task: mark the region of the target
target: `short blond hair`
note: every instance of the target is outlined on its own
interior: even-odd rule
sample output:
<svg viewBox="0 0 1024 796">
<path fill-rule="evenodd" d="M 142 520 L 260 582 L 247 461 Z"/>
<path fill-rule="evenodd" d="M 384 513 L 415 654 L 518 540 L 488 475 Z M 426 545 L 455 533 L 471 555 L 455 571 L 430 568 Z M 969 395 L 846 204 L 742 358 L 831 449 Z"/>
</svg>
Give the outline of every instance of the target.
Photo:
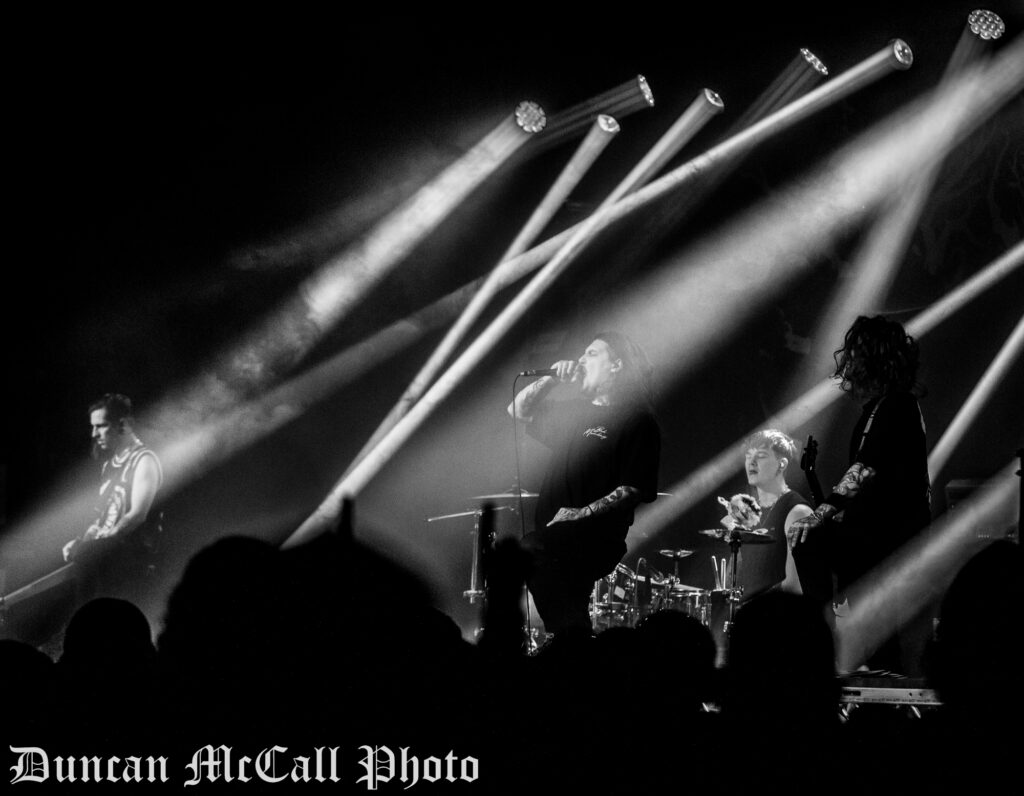
<svg viewBox="0 0 1024 796">
<path fill-rule="evenodd" d="M 781 430 L 768 428 L 760 430 L 748 437 L 741 449 L 745 452 L 751 449 L 767 448 L 771 450 L 779 457 L 794 460 L 797 454 L 797 447 L 795 441 L 787 434 Z"/>
</svg>

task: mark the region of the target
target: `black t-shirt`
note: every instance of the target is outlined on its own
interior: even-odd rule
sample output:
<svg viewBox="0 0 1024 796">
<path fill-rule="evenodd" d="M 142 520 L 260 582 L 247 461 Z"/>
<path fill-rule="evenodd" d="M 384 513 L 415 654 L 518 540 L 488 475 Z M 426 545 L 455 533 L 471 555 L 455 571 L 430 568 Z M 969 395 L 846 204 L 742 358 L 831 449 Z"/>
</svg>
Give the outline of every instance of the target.
<svg viewBox="0 0 1024 796">
<path fill-rule="evenodd" d="M 660 447 L 660 430 L 651 412 L 635 407 L 599 406 L 584 400 L 577 399 L 569 401 L 550 401 L 542 404 L 527 427 L 528 433 L 552 451 L 539 496 L 535 519 L 537 530 L 543 529 L 560 507 L 579 508 L 607 495 L 621 485 L 638 488 L 642 502 L 651 502 L 656 498 Z M 612 511 L 591 519 L 611 536 L 622 540 L 633 519 L 633 512 Z"/>
</svg>

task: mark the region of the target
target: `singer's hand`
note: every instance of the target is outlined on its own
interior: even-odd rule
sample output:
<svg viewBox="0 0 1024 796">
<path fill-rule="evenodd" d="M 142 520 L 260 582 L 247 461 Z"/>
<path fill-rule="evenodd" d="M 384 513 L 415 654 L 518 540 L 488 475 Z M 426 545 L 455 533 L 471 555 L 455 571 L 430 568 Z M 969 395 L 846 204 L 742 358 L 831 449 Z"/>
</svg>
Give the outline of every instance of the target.
<svg viewBox="0 0 1024 796">
<path fill-rule="evenodd" d="M 561 360 L 552 364 L 551 368 L 556 371 L 556 377 L 559 381 L 564 382 L 575 381 L 579 366 L 577 360 Z"/>
</svg>

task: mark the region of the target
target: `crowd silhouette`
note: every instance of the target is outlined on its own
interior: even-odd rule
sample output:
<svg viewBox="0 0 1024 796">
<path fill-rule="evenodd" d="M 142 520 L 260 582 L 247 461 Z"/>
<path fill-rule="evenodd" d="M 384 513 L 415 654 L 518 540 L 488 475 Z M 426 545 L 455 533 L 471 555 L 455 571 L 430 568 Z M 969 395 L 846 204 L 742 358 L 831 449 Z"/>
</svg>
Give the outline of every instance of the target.
<svg viewBox="0 0 1024 796">
<path fill-rule="evenodd" d="M 157 641 L 143 613 L 127 600 L 100 597 L 78 608 L 67 625 L 57 660 L 21 640 L 0 640 L 0 674 L 7 690 L 3 711 L 5 769 L 11 782 L 22 776 L 17 749 L 45 749 L 55 783 L 57 758 L 117 757 L 116 773 L 130 756 L 165 756 L 168 761 L 166 782 L 131 781 L 117 786 L 179 788 L 189 779 L 208 789 L 228 785 L 247 791 L 319 787 L 316 773 L 340 791 L 442 789 L 473 793 L 570 792 L 746 792 L 883 793 L 900 786 L 986 785 L 1011 772 L 1018 735 L 1008 731 L 1019 718 L 1020 697 L 1013 680 L 1020 663 L 1021 554 L 1017 543 L 994 541 L 965 564 L 945 596 L 925 667 L 942 705 L 915 717 L 887 706 L 843 714 L 831 630 L 812 603 L 793 594 L 769 593 L 745 603 L 735 615 L 726 665 L 716 667 L 716 645 L 707 626 L 679 611 L 658 611 L 633 626 L 558 635 L 535 651 L 523 644 L 521 598 L 530 560 L 515 540 L 502 540 L 486 557 L 488 592 L 483 634 L 468 642 L 452 619 L 432 606 L 430 592 L 414 573 L 354 539 L 346 528 L 287 550 L 244 536 L 220 538 L 193 556 L 170 595 Z M 206 746 L 230 748 L 233 762 L 279 746 L 273 784 L 249 769 L 187 767 Z M 337 758 L 296 781 L 288 778 L 297 757 L 327 759 L 333 748 Z"/>
</svg>

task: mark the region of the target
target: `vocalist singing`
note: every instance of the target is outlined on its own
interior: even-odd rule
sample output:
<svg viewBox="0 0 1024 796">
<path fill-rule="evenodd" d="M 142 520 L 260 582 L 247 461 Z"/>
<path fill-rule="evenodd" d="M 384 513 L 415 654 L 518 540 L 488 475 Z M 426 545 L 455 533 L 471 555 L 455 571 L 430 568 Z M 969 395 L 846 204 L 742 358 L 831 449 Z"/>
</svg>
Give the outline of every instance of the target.
<svg viewBox="0 0 1024 796">
<path fill-rule="evenodd" d="M 656 499 L 661 434 L 651 406 L 651 367 L 641 348 L 619 332 L 604 332 L 596 336 L 577 360 L 561 360 L 551 365 L 555 375 L 547 375 L 518 392 L 508 412 L 525 425 L 528 433 L 552 451 L 537 503 L 534 530 L 524 538 L 533 561 L 528 586 L 547 632 L 556 634 L 570 628 L 592 628 L 587 604 L 595 581 L 613 570 L 626 551 L 625 538 L 638 504 Z M 556 401 L 552 394 L 559 383 L 578 385 L 578 398 Z"/>
</svg>

